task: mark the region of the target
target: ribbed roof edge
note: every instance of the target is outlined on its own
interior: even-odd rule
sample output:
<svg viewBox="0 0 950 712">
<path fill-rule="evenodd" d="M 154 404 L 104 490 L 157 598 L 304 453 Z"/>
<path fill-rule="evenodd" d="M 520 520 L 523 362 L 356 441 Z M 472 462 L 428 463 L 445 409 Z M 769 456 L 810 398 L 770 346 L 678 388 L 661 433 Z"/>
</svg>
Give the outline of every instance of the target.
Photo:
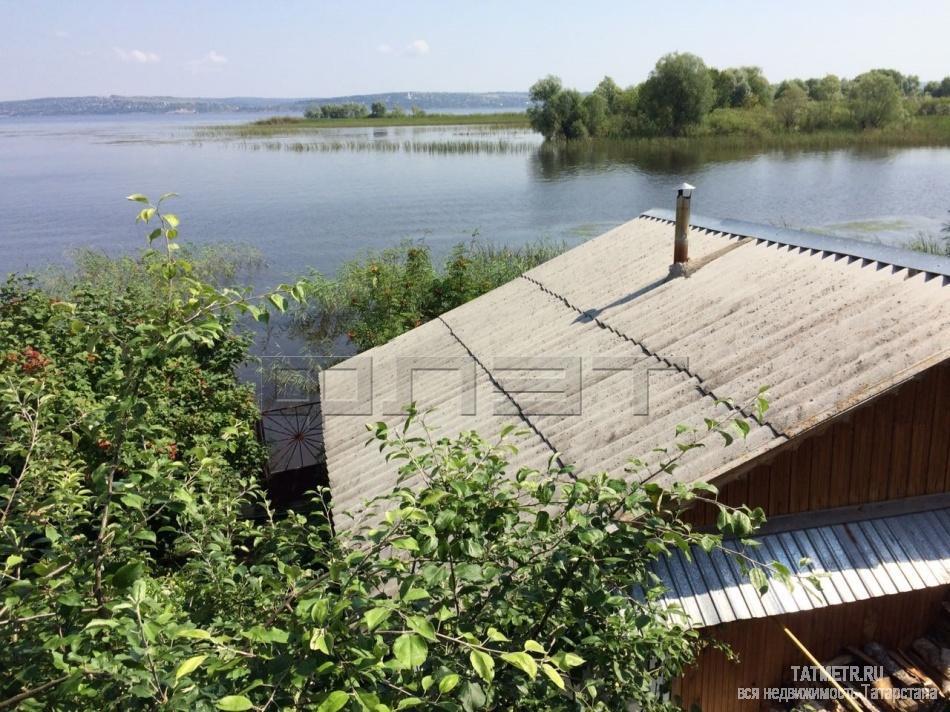
<svg viewBox="0 0 950 712">
<path fill-rule="evenodd" d="M 740 237 L 749 237 L 764 241 L 868 260 L 900 268 L 905 268 L 950 278 L 950 257 L 928 254 L 855 239 L 819 234 L 743 221 L 695 215 L 690 216 L 690 227 L 726 233 Z M 675 212 L 667 209 L 652 208 L 640 216 L 671 222 L 675 220 Z"/>
</svg>

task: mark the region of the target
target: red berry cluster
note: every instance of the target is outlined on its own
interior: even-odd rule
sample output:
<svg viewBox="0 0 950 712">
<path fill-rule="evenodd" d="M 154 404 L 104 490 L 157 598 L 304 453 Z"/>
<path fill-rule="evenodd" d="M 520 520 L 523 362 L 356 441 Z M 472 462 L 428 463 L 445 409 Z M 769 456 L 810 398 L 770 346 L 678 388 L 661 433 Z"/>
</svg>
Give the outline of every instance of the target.
<svg viewBox="0 0 950 712">
<path fill-rule="evenodd" d="M 31 346 L 28 346 L 20 352 L 9 352 L 4 356 L 4 360 L 11 364 L 19 364 L 20 368 L 24 373 L 33 374 L 46 368 L 50 363 L 50 359 Z"/>
</svg>

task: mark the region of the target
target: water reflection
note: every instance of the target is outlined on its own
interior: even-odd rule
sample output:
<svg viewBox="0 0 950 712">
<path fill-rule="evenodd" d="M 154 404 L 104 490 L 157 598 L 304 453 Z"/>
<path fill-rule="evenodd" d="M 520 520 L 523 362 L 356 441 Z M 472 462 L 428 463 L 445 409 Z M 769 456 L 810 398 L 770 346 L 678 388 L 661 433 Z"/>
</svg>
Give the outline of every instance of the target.
<svg viewBox="0 0 950 712">
<path fill-rule="evenodd" d="M 531 153 L 531 162 L 534 173 L 543 180 L 557 180 L 565 176 L 583 173 L 598 173 L 619 166 L 625 166 L 647 174 L 660 175 L 679 175 L 699 171 L 711 164 L 743 162 L 762 156 L 781 162 L 794 162 L 806 155 L 828 161 L 866 161 L 871 162 L 887 160 L 907 150 L 880 146 L 867 146 L 821 151 L 808 150 L 803 148 L 767 149 L 708 141 L 684 143 L 637 141 L 582 141 L 569 143 L 545 143 Z"/>
</svg>

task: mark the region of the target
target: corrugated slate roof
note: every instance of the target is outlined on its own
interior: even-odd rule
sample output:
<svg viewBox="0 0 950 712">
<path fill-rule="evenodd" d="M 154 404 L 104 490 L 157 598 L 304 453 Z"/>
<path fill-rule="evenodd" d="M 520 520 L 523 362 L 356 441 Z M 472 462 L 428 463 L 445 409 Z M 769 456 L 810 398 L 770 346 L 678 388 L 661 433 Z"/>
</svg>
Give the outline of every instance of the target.
<svg viewBox="0 0 950 712">
<path fill-rule="evenodd" d="M 655 572 L 663 582 L 666 592 L 660 604 L 680 606 L 694 626 L 705 627 L 739 620 L 791 613 L 950 584 L 950 507 L 778 532 L 755 537 L 759 547 L 744 547 L 733 540 L 724 543 L 763 564 L 776 560 L 794 571 L 799 571 L 799 560 L 807 557 L 812 563 L 802 572 L 818 574 L 820 589 L 801 579 L 791 589 L 774 580 L 767 593 L 760 596 L 740 570 L 734 558 L 719 551 L 707 554 L 695 546 L 691 551 L 692 562 L 678 550 L 668 558 L 659 560 Z"/>
<path fill-rule="evenodd" d="M 900 250 L 749 224 L 694 218 L 689 238 L 691 261 L 706 263 L 688 278 L 667 279 L 674 233 L 665 213 L 651 211 L 530 271 L 522 277 L 360 356 L 372 362 L 372 405 L 356 415 L 324 414 L 327 460 L 335 510 L 357 510 L 362 500 L 389 491 L 395 479 L 395 466 L 386 463 L 375 448 L 364 448 L 366 422 L 381 420 L 396 424 L 402 417 L 386 411 L 383 403 L 405 395 L 406 374 L 398 375 L 396 364 L 406 357 L 470 358 L 476 362 L 475 415 L 462 413 L 458 373 L 432 371 L 415 375 L 412 397 L 421 408 L 439 407 L 429 421 L 448 434 L 474 429 L 491 438 L 506 423 L 527 425 L 531 431 L 518 456 L 518 463 L 543 468 L 553 453 L 582 470 L 620 471 L 631 457 L 646 455 L 655 446 L 671 447 L 677 424 L 697 425 L 730 412 L 718 400 L 750 401 L 761 386 L 768 386 L 772 406 L 763 425 L 754 425 L 746 440 L 726 448 L 716 445 L 688 452 L 676 473 L 677 480 L 712 479 L 950 357 L 950 259 L 922 259 Z M 550 394 L 525 392 L 537 388 L 510 357 L 555 359 L 554 363 L 579 364 L 580 385 L 569 381 L 557 407 L 550 407 Z M 340 369 L 352 368 L 352 361 L 330 370 L 328 385 Z"/>
</svg>

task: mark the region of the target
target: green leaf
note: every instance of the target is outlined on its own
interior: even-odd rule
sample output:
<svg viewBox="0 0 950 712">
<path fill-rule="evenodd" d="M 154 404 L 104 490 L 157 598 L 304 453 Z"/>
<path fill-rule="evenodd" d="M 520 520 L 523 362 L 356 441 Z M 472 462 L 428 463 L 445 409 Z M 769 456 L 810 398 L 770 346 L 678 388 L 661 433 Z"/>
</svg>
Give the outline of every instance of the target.
<svg viewBox="0 0 950 712">
<path fill-rule="evenodd" d="M 231 695 L 220 698 L 216 704 L 218 709 L 228 712 L 241 712 L 253 708 L 253 703 L 246 696 L 240 695 Z"/>
<path fill-rule="evenodd" d="M 162 216 L 167 224 L 169 224 L 172 228 L 176 228 L 180 225 L 180 221 L 177 215 L 168 213 Z"/>
<path fill-rule="evenodd" d="M 469 712 L 482 709 L 487 705 L 487 696 L 481 685 L 477 683 L 467 681 L 463 686 L 458 697 L 464 711 Z"/>
<path fill-rule="evenodd" d="M 179 638 L 202 639 L 209 639 L 213 636 L 207 631 L 199 629 L 185 629 L 174 632 L 174 637 Z"/>
<path fill-rule="evenodd" d="M 326 699 L 317 707 L 317 712 L 336 712 L 346 706 L 351 696 L 345 691 L 338 690 L 330 693 Z"/>
<path fill-rule="evenodd" d="M 85 630 L 102 627 L 115 628 L 119 626 L 119 623 L 113 619 L 104 619 L 96 618 L 91 620 L 85 625 Z"/>
<path fill-rule="evenodd" d="M 206 655 L 199 655 L 189 658 L 180 664 L 176 671 L 175 676 L 176 682 L 181 678 L 195 671 L 205 661 L 208 656 Z"/>
<path fill-rule="evenodd" d="M 397 638 L 393 645 L 393 653 L 397 661 L 403 669 L 418 667 L 423 664 L 427 657 L 428 646 L 425 641 L 420 636 L 413 634 L 403 634 Z"/>
<path fill-rule="evenodd" d="M 121 590 L 128 589 L 136 580 L 142 576 L 144 568 L 141 562 L 132 562 L 121 567 L 112 575 L 112 584 L 117 588 Z"/>
<path fill-rule="evenodd" d="M 460 680 L 460 676 L 456 674 L 448 674 L 440 680 L 438 685 L 440 693 L 446 694 L 452 691 L 458 684 Z"/>
<path fill-rule="evenodd" d="M 564 690 L 565 688 L 565 683 L 563 678 L 559 672 L 554 667 L 547 663 L 542 663 L 541 668 L 543 672 L 559 689 Z"/>
<path fill-rule="evenodd" d="M 418 600 L 426 599 L 430 597 L 430 595 L 428 591 L 424 589 L 416 587 L 410 587 L 402 597 L 403 602 L 412 602 Z"/>
<path fill-rule="evenodd" d="M 419 545 L 415 538 L 411 537 L 404 537 L 393 540 L 392 544 L 394 548 L 410 551 L 419 551 Z"/>
<path fill-rule="evenodd" d="M 423 700 L 417 697 L 410 697 L 401 699 L 397 707 L 397 710 L 405 709 L 423 704 Z"/>
<path fill-rule="evenodd" d="M 768 591 L 769 585 L 766 574 L 759 567 L 754 567 L 749 572 L 750 581 L 760 594 L 764 594 Z"/>
<path fill-rule="evenodd" d="M 473 668 L 480 677 L 487 682 L 491 683 L 494 677 L 494 668 L 495 666 L 493 658 L 488 654 L 480 650 L 472 649 L 469 657 Z"/>
<path fill-rule="evenodd" d="M 487 634 L 488 639 L 493 642 L 509 642 L 509 638 L 507 638 L 504 634 L 500 633 L 497 629 L 493 627 L 489 627 Z"/>
<path fill-rule="evenodd" d="M 406 621 L 408 626 L 414 631 L 424 638 L 433 642 L 437 642 L 437 637 L 434 628 L 426 618 L 419 616 L 409 616 Z"/>
<path fill-rule="evenodd" d="M 537 653 L 542 655 L 546 655 L 546 649 L 537 642 L 533 640 L 527 640 L 524 645 L 524 650 L 527 651 Z"/>
<path fill-rule="evenodd" d="M 21 556 L 16 554 L 12 554 L 7 557 L 5 567 L 8 570 L 16 566 L 24 561 L 24 558 Z"/>
<path fill-rule="evenodd" d="M 391 609 L 383 607 L 378 607 L 367 611 L 364 615 L 364 620 L 367 626 L 368 630 L 372 631 L 388 619 L 392 612 Z"/>
<path fill-rule="evenodd" d="M 585 660 L 581 657 L 573 653 L 565 653 L 562 658 L 563 666 L 567 668 L 571 668 L 579 666 L 584 664 Z"/>
<path fill-rule="evenodd" d="M 320 628 L 313 631 L 310 639 L 309 646 L 311 650 L 320 651 L 327 655 L 330 655 L 330 646 L 327 637 L 326 629 Z"/>
<path fill-rule="evenodd" d="M 280 312 L 282 313 L 285 311 L 286 305 L 284 297 L 281 294 L 274 293 L 267 296 L 267 300 Z"/>
<path fill-rule="evenodd" d="M 501 658 L 513 666 L 522 670 L 532 679 L 536 678 L 537 670 L 537 665 L 534 659 L 526 653 L 522 652 L 515 652 L 501 654 Z"/>
<path fill-rule="evenodd" d="M 144 195 L 139 193 L 135 193 L 126 197 L 127 200 L 132 201 L 138 202 L 146 204 L 149 202 L 147 197 Z"/>
</svg>

